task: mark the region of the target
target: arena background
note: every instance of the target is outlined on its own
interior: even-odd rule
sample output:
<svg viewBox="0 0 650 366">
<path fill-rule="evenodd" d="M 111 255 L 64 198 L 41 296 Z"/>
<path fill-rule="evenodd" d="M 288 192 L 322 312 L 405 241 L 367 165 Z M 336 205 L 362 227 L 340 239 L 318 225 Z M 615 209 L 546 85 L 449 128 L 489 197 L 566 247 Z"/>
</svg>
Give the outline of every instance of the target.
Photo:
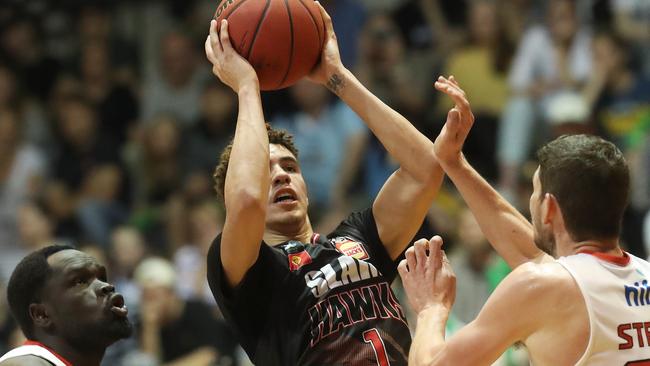
<svg viewBox="0 0 650 366">
<path fill-rule="evenodd" d="M 55 242 L 72 244 L 108 263 L 110 278 L 124 295 L 138 330 L 137 335 L 110 348 L 104 365 L 227 365 L 248 363 L 224 323 L 206 284 L 204 258 L 210 243 L 222 227 L 223 211 L 212 188 L 211 174 L 220 152 L 233 134 L 236 118 L 236 97 L 212 75 L 202 47 L 217 1 L 184 0 L 112 1 L 4 0 L 0 6 L 0 287 L 3 291 L 16 262 L 29 251 Z M 650 244 L 650 4 L 648 0 L 320 0 L 332 16 L 344 62 L 368 88 L 433 139 L 441 127 L 450 103 L 434 91 L 433 82 L 438 74 L 455 75 L 467 92 L 477 120 L 464 151 L 475 167 L 527 216 L 535 148 L 559 133 L 595 133 L 614 141 L 628 157 L 634 182 L 624 225 L 623 245 L 633 254 L 646 258 Z M 291 89 L 263 94 L 266 120 L 295 134 L 308 187 L 315 230 L 326 233 L 350 210 L 366 207 L 396 165 L 351 111 L 323 88 L 302 81 Z M 508 268 L 495 255 L 453 187 L 447 184 L 429 212 L 423 231 L 442 234 L 458 278 L 458 293 L 449 332 L 471 321 Z M 5 294 L 0 299 L 0 353 L 23 341 L 8 311 Z M 524 349 L 505 353 L 498 365 L 527 365 Z M 399 283 L 393 284 L 398 293 L 403 294 Z"/>
</svg>

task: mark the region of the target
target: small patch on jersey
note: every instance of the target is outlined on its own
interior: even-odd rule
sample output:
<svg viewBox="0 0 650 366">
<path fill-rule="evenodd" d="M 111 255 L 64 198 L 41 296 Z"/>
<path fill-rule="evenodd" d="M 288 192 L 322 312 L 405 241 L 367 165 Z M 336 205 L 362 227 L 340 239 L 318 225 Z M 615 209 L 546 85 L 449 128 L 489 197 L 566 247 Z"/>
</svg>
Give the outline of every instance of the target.
<svg viewBox="0 0 650 366">
<path fill-rule="evenodd" d="M 359 242 L 352 239 L 348 237 L 338 237 L 333 239 L 333 243 L 337 250 L 343 254 L 360 260 L 364 260 L 369 258 L 369 256 L 363 245 Z"/>
<path fill-rule="evenodd" d="M 289 266 L 291 271 L 295 271 L 299 269 L 303 266 L 308 264 L 312 262 L 312 258 L 307 251 L 303 250 L 303 251 L 296 253 L 288 254 L 288 258 Z"/>
</svg>

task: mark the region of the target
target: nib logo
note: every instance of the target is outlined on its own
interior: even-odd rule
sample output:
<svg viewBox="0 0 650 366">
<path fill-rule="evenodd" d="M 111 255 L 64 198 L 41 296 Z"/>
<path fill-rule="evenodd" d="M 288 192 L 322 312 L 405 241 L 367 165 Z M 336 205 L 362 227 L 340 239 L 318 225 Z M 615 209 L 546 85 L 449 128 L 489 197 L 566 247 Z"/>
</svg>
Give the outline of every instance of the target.
<svg viewBox="0 0 650 366">
<path fill-rule="evenodd" d="M 624 285 L 625 296 L 628 306 L 646 306 L 650 305 L 650 288 L 646 279 L 641 280 L 643 281 L 638 282 L 634 282 L 633 286 Z"/>
</svg>

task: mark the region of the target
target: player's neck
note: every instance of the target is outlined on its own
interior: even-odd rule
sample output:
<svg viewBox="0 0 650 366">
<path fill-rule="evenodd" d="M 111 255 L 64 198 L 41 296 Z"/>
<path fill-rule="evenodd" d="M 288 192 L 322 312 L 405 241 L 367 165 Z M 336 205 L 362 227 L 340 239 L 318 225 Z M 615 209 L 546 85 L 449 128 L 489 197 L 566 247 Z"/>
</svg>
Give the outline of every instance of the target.
<svg viewBox="0 0 650 366">
<path fill-rule="evenodd" d="M 568 233 L 564 235 L 556 237 L 558 256 L 564 256 L 576 254 L 582 252 L 594 252 L 608 254 L 616 256 L 622 256 L 623 252 L 619 245 L 618 238 L 576 241 L 573 240 Z"/>
<path fill-rule="evenodd" d="M 99 366 L 104 355 L 105 351 L 105 347 L 100 347 L 100 349 L 92 349 L 92 347 L 87 347 L 83 352 L 79 352 L 78 347 L 73 347 L 64 340 L 57 337 L 47 337 L 44 339 L 38 341 L 42 344 L 53 351 L 68 362 L 75 366 Z"/>
<path fill-rule="evenodd" d="M 269 245 L 274 246 L 284 243 L 290 240 L 296 240 L 305 243 L 309 243 L 313 234 L 313 230 L 308 217 L 302 224 L 296 225 L 284 225 L 280 227 L 269 228 L 267 227 L 264 233 L 264 242 Z"/>
</svg>

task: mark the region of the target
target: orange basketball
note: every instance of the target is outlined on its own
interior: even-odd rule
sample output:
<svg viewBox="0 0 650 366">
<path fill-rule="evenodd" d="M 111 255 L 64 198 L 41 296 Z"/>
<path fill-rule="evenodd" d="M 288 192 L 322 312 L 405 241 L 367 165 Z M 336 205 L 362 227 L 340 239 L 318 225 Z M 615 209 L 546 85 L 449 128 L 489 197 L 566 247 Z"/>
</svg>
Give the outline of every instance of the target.
<svg viewBox="0 0 650 366">
<path fill-rule="evenodd" d="M 289 86 L 310 73 L 319 61 L 326 34 L 323 20 L 317 4 L 312 0 L 221 0 L 213 17 L 220 23 L 222 19 L 227 19 L 231 43 L 238 53 L 247 59 L 256 70 L 262 90 L 272 90 L 281 89 Z"/>
</svg>

